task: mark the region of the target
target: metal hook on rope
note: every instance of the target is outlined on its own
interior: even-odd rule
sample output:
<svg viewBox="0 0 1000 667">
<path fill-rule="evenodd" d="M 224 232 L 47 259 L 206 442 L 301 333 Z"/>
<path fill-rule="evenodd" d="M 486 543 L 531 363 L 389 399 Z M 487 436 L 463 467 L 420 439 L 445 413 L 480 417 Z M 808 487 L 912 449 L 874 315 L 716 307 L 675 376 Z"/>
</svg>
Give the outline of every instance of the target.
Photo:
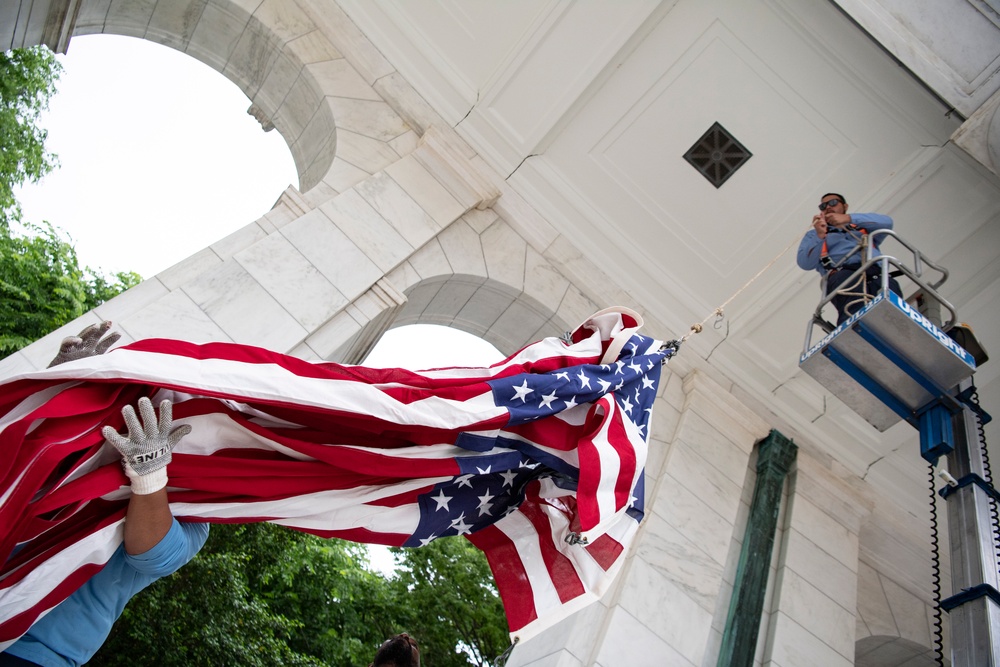
<svg viewBox="0 0 1000 667">
<path fill-rule="evenodd" d="M 495 658 L 493 664 L 497 667 L 503 667 L 507 662 L 514 648 L 521 638 L 515 636 L 512 641 L 512 642 L 503 653 Z"/>
<path fill-rule="evenodd" d="M 696 334 L 701 333 L 703 329 L 703 325 L 700 323 L 696 323 L 691 325 L 689 332 L 683 336 L 677 342 L 679 344 L 684 342 L 693 335 Z"/>
<path fill-rule="evenodd" d="M 659 349 L 659 351 L 666 353 L 660 364 L 666 364 L 668 360 L 677 354 L 683 341 L 674 339 L 663 343 Z"/>
</svg>

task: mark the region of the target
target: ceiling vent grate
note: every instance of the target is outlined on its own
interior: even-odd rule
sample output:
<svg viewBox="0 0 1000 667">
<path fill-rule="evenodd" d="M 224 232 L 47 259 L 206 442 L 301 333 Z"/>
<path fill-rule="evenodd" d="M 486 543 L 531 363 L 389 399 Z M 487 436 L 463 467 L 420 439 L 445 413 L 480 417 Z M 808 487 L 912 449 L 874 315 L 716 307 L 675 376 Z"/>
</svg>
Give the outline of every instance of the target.
<svg viewBox="0 0 1000 667">
<path fill-rule="evenodd" d="M 716 121 L 709 129 L 682 157 L 717 188 L 727 181 L 736 171 L 748 161 L 752 154 L 721 125 Z"/>
</svg>

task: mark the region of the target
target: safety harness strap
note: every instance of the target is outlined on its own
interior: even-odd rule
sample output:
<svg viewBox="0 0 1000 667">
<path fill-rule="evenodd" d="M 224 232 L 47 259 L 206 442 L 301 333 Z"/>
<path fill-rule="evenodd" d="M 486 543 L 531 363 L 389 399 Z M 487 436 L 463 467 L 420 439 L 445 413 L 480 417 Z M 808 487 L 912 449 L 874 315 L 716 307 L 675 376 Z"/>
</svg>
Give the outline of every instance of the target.
<svg viewBox="0 0 1000 667">
<path fill-rule="evenodd" d="M 831 273 L 838 268 L 829 256 L 827 242 L 826 238 L 824 237 L 821 250 L 820 261 L 821 265 Z M 862 238 L 869 232 L 865 229 L 859 227 L 853 223 L 850 223 L 845 226 L 845 231 L 856 231 L 862 233 Z"/>
</svg>

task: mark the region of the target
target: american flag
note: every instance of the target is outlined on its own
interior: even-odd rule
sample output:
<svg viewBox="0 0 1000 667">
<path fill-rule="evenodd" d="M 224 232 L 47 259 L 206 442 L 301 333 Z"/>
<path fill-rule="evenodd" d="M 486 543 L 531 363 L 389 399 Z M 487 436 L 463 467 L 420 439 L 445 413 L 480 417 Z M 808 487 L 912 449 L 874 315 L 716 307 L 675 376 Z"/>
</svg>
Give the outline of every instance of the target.
<svg viewBox="0 0 1000 667">
<path fill-rule="evenodd" d="M 464 535 L 486 554 L 497 582 L 512 636 L 527 639 L 603 594 L 620 565 L 643 512 L 643 470 L 650 417 L 662 363 L 674 350 L 636 332 L 642 319 L 630 310 L 614 309 L 597 314 L 565 339 L 546 338 L 487 368 L 449 368 L 418 372 L 310 362 L 246 345 L 154 339 L 0 382 L 0 650 L 99 570 L 119 545 L 129 490 L 117 453 L 102 441 L 101 425 L 123 430 L 122 407 L 144 397 L 173 400 L 175 422 L 191 424 L 192 431 L 176 448 L 168 470 L 171 511 L 181 520 L 217 522 L 269 521 L 318 535 L 395 546 L 419 547 L 441 537 Z"/>
</svg>

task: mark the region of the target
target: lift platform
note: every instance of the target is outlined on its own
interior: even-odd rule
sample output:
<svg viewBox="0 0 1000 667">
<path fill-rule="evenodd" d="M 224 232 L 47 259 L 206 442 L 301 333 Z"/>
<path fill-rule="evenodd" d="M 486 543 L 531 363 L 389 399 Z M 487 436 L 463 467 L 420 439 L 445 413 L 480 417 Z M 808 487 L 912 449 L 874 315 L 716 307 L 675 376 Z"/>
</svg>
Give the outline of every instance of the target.
<svg viewBox="0 0 1000 667">
<path fill-rule="evenodd" d="M 969 328 L 957 327 L 962 336 L 949 336 L 957 321 L 954 307 L 937 292 L 948 273 L 888 229 L 865 234 L 855 251 L 841 262 L 861 265 L 838 291 L 823 296 L 808 326 L 799 367 L 881 432 L 904 419 L 919 430 L 921 455 L 935 469 L 941 456 L 947 456 L 948 469 L 958 476 L 939 494 L 947 499 L 951 538 L 952 583 L 957 593 L 938 604 L 950 616 L 953 667 L 1000 667 L 1000 527 L 992 525 L 1000 495 L 993 486 L 988 467 L 982 426 L 990 417 L 968 398 L 975 391 L 971 379 L 978 364 L 988 359 Z M 838 294 L 852 297 L 853 314 L 837 327 L 825 319 L 822 312 Z M 886 252 L 874 250 L 889 235 L 911 253 L 909 264 Z M 881 285 L 875 294 L 867 294 L 867 270 L 877 264 L 881 269 Z M 915 290 L 907 300 L 889 289 L 889 276 L 904 278 L 899 283 Z M 811 338 L 818 327 L 825 335 L 816 345 Z M 939 275 L 934 281 L 924 274 L 927 268 Z M 942 323 L 940 313 L 946 311 L 949 317 Z M 933 524 L 936 545 L 936 518 Z"/>
<path fill-rule="evenodd" d="M 976 368 L 973 356 L 914 307 L 891 291 L 881 291 L 870 302 L 812 347 L 804 351 L 800 359 L 801 368 L 881 432 L 902 420 L 915 421 L 923 409 L 973 374 Z"/>
<path fill-rule="evenodd" d="M 976 364 L 973 355 L 946 333 L 956 322 L 955 308 L 937 292 L 947 278 L 947 271 L 930 260 L 889 229 L 869 233 L 857 251 L 861 256 L 860 268 L 842 285 L 848 286 L 822 298 L 808 326 L 800 364 L 802 369 L 881 432 L 905 419 L 919 428 L 920 415 L 975 372 Z M 861 307 L 847 320 L 836 327 L 823 317 L 823 309 L 840 293 L 855 295 Z M 888 239 L 882 237 L 890 237 L 912 255 L 909 263 L 884 251 L 875 257 L 874 245 Z M 889 290 L 889 276 L 906 277 L 915 291 L 910 302 Z M 875 294 L 863 294 L 866 270 L 877 265 L 881 268 L 881 289 Z M 929 314 L 937 320 L 937 312 L 946 311 L 949 317 L 945 322 L 933 321 L 916 304 L 918 294 L 922 303 L 937 306 Z M 818 343 L 812 345 L 812 337 L 818 327 L 826 334 Z M 932 271 L 936 280 L 930 280 L 928 274 Z"/>
</svg>

